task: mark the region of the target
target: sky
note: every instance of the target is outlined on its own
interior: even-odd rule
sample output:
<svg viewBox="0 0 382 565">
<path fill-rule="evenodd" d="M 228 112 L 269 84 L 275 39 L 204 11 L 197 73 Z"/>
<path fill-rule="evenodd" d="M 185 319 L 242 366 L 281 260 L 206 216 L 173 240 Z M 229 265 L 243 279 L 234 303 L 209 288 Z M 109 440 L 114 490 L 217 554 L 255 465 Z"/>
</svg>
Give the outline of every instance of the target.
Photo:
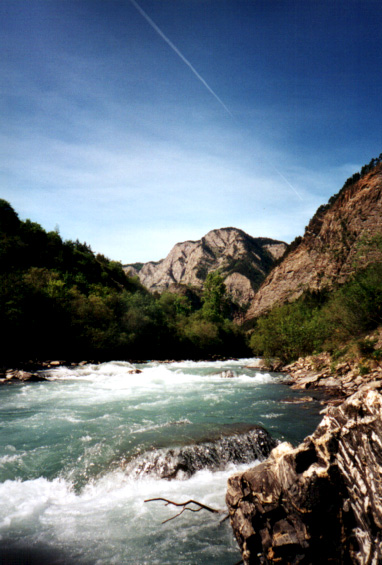
<svg viewBox="0 0 382 565">
<path fill-rule="evenodd" d="M 213 228 L 236 227 L 255 237 L 269 237 L 289 242 L 302 233 L 316 209 L 340 189 L 348 177 L 382 152 L 382 2 L 374 0 L 0 0 L 0 197 L 8 201 L 24 221 L 27 217 L 49 231 L 58 229 L 63 239 L 80 240 L 111 259 L 127 263 L 162 259 L 177 242 L 199 239 Z"/>
</svg>

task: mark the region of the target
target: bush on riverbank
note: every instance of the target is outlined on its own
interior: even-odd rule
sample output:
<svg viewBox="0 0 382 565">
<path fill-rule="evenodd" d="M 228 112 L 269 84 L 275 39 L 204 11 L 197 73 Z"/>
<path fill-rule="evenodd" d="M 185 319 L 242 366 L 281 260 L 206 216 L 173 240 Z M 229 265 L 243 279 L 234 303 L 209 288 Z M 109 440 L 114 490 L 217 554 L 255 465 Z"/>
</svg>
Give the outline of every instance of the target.
<svg viewBox="0 0 382 565">
<path fill-rule="evenodd" d="M 250 339 L 250 344 L 253 354 L 268 357 L 279 357 L 283 362 L 288 363 L 300 357 L 326 350 L 334 353 L 342 343 L 358 338 L 382 324 L 382 261 L 376 261 L 356 273 L 347 283 L 330 292 L 326 290 L 318 293 L 306 293 L 299 299 L 293 303 L 275 307 L 267 316 L 258 319 Z"/>
</svg>

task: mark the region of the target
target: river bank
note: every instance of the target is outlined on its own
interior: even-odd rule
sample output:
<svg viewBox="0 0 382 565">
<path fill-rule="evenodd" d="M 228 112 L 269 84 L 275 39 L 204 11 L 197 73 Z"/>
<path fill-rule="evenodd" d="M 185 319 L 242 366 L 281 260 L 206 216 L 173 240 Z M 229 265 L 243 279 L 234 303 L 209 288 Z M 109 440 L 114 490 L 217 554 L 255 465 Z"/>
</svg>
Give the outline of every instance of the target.
<svg viewBox="0 0 382 565">
<path fill-rule="evenodd" d="M 314 433 L 308 436 L 296 448 L 289 442 L 280 443 L 271 453 L 267 460 L 249 470 L 232 475 L 229 480 L 226 499 L 232 527 L 241 550 L 244 565 L 278 563 L 351 563 L 355 565 L 381 563 L 382 497 L 380 480 L 382 419 L 382 369 L 381 365 L 382 333 L 380 329 L 371 335 L 347 345 L 333 354 L 326 352 L 299 359 L 288 365 L 273 362 L 273 369 L 289 374 L 289 386 L 294 390 L 306 391 L 313 396 L 320 390 L 327 398 L 320 401 L 327 406 L 320 412 L 325 414 Z"/>
<path fill-rule="evenodd" d="M 318 355 L 301 358 L 289 365 L 283 367 L 282 371 L 287 373 L 291 379 L 291 389 L 310 390 L 319 390 L 325 393 L 328 397 L 325 403 L 329 405 L 338 405 L 356 392 L 368 389 L 373 389 L 378 391 L 382 390 L 382 366 L 376 365 L 371 367 L 363 365 L 359 360 L 345 360 L 334 366 L 332 356 L 328 353 L 323 353 Z"/>
<path fill-rule="evenodd" d="M 382 391 L 382 327 L 360 340 L 346 345 L 340 350 L 334 353 L 325 352 L 300 358 L 292 363 L 284 364 L 279 360 L 266 361 L 262 359 L 259 363 L 259 368 L 263 370 L 269 370 L 286 374 L 290 380 L 285 382 L 294 390 L 305 390 L 309 393 L 322 392 L 326 397 L 322 402 L 327 405 L 337 406 L 356 392 L 370 389 Z"/>
</svg>

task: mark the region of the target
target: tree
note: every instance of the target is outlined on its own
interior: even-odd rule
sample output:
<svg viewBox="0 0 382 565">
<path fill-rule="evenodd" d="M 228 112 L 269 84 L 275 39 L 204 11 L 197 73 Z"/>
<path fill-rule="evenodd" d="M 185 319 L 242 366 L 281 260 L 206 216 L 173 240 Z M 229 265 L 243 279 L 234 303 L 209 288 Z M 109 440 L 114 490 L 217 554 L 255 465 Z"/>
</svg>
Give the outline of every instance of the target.
<svg viewBox="0 0 382 565">
<path fill-rule="evenodd" d="M 202 300 L 203 304 L 202 309 L 202 315 L 207 320 L 215 322 L 222 322 L 229 312 L 229 308 L 226 288 L 223 277 L 220 275 L 219 270 L 208 274 L 204 284 L 204 288 Z"/>
<path fill-rule="evenodd" d="M 0 199 L 0 232 L 4 232 L 13 233 L 17 230 L 20 224 L 20 221 L 17 214 L 12 207 L 6 200 Z"/>
</svg>

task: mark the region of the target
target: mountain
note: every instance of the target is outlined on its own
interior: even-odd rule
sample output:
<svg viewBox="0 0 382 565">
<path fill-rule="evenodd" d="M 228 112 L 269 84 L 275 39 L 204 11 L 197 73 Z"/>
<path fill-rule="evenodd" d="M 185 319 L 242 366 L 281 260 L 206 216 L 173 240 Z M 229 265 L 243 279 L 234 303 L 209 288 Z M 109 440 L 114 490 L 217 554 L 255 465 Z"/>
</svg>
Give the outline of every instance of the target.
<svg viewBox="0 0 382 565">
<path fill-rule="evenodd" d="M 269 311 L 276 304 L 294 301 L 306 290 L 319 290 L 343 283 L 353 274 L 355 270 L 364 266 L 374 258 L 370 253 L 365 254 L 366 247 L 361 245 L 367 236 L 382 234 L 382 163 L 377 160 L 377 165 L 372 167 L 366 166 L 361 171 L 362 176 L 358 173 L 348 180 L 339 193 L 330 199 L 328 204 L 319 208 L 307 227 L 304 236 L 296 240 L 287 251 L 281 261 L 269 274 L 260 287 L 246 314 L 246 319 L 250 320 Z"/>
<path fill-rule="evenodd" d="M 163 291 L 179 284 L 190 285 L 197 288 L 202 288 L 208 272 L 219 270 L 224 279 L 228 291 L 236 302 L 244 304 L 253 299 L 256 291 L 270 271 L 276 260 L 282 256 L 287 246 L 284 242 L 266 238 L 253 238 L 241 230 L 232 227 L 212 230 L 199 241 L 187 241 L 176 244 L 166 258 L 158 262 L 150 262 L 143 264 L 125 265 L 124 270 L 128 276 L 137 275 L 143 285 L 151 291 Z"/>
</svg>

